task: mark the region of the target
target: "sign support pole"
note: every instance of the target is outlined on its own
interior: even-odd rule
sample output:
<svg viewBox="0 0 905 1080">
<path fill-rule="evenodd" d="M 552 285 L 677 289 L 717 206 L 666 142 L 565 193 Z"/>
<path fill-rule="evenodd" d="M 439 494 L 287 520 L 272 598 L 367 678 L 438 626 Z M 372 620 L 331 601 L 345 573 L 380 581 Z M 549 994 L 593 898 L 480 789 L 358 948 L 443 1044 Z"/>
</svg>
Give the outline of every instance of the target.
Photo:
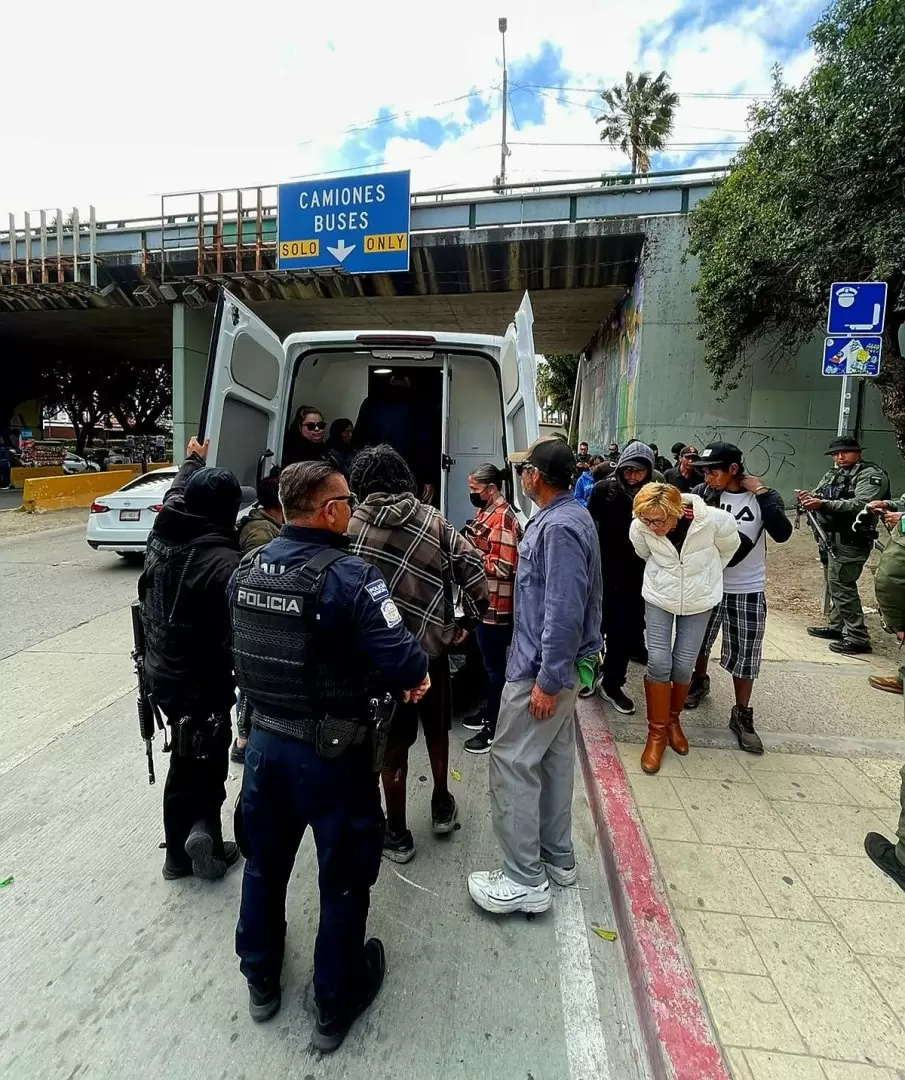
<svg viewBox="0 0 905 1080">
<path fill-rule="evenodd" d="M 842 381 L 840 401 L 837 431 L 837 435 L 840 436 L 847 433 L 850 412 L 851 392 L 852 381 L 850 376 L 843 376 Z"/>
</svg>

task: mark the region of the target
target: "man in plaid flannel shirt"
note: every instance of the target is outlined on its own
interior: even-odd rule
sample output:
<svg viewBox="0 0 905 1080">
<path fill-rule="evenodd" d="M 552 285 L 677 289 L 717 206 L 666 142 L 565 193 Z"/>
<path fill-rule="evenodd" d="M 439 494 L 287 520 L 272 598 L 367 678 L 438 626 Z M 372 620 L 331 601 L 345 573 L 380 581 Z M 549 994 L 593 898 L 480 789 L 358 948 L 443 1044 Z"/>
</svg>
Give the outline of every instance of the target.
<svg viewBox="0 0 905 1080">
<path fill-rule="evenodd" d="M 387 831 L 383 855 L 401 864 L 415 857 L 414 841 L 406 823 L 406 783 L 409 749 L 416 740 L 419 718 L 425 735 L 434 785 L 431 806 L 433 829 L 438 835 L 453 831 L 458 816 L 455 800 L 448 788 L 449 738 L 452 714 L 448 647 L 460 644 L 480 622 L 488 605 L 488 588 L 481 555 L 438 511 L 415 498 L 415 478 L 402 456 L 386 444 L 363 449 L 354 460 L 349 484 L 362 501 L 353 515 L 348 530 L 351 552 L 379 568 L 390 590 L 384 604 L 403 621 L 428 654 L 431 688 L 418 705 L 399 705 L 391 727 L 382 773 L 387 812 Z M 455 590 L 461 590 L 463 617 L 456 619 Z"/>
</svg>

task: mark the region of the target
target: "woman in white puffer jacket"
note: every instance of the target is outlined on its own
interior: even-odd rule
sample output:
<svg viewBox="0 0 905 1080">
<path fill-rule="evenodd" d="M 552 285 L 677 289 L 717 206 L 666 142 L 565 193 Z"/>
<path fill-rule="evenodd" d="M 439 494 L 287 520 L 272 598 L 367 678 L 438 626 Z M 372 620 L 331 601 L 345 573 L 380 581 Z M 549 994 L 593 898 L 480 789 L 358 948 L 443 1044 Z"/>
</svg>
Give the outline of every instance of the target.
<svg viewBox="0 0 905 1080">
<path fill-rule="evenodd" d="M 640 761 L 644 772 L 657 773 L 667 743 L 679 754 L 688 754 L 688 746 L 679 719 L 712 609 L 721 602 L 723 593 L 722 572 L 741 543 L 735 519 L 728 512 L 707 505 L 698 495 L 682 495 L 678 488 L 664 483 L 646 484 L 634 498 L 630 538 L 638 555 L 646 561 L 642 590 L 649 662 L 645 680 L 648 720 L 648 739 Z"/>
</svg>

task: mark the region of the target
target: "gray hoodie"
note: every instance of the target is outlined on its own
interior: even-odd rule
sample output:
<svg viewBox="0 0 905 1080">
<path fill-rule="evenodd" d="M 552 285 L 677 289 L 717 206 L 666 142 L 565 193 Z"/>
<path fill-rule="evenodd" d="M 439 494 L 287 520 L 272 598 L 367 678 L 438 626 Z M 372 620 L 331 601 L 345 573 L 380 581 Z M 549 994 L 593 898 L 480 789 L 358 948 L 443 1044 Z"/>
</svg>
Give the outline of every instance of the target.
<svg viewBox="0 0 905 1080">
<path fill-rule="evenodd" d="M 655 455 L 649 446 L 639 441 L 633 441 L 626 446 L 619 457 L 616 467 L 617 472 L 630 465 L 646 466 L 653 475 L 655 462 Z"/>
</svg>

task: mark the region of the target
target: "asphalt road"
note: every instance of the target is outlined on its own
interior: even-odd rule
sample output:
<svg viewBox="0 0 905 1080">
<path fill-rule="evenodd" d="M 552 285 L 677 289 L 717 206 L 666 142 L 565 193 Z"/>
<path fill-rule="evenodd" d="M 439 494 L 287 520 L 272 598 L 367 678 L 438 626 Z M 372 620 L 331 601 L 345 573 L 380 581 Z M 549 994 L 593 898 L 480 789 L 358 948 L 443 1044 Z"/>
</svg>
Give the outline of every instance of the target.
<svg viewBox="0 0 905 1080">
<path fill-rule="evenodd" d="M 373 894 L 371 928 L 387 945 L 389 971 L 381 997 L 335 1056 L 323 1059 L 312 1049 L 311 953 L 317 917 L 316 868 L 311 842 L 305 841 L 290 890 L 288 947 L 282 1012 L 268 1025 L 253 1025 L 232 945 L 242 872 L 238 869 L 220 883 L 162 881 L 160 801 L 167 760 L 157 750 L 158 784 L 149 788 L 135 717 L 128 614 L 138 571 L 114 556 L 91 552 L 79 527 L 0 540 L 0 685 L 3 691 L 3 738 L 0 742 L 0 880 L 15 877 L 0 893 L 0 949 L 5 975 L 0 1004 L 0 1074 L 32 1080 L 148 1077 L 236 1080 L 257 1077 L 450 1080 L 634 1080 L 645 1077 L 620 942 L 606 942 L 590 930 L 615 923 L 579 778 L 575 788 L 575 837 L 581 874 L 578 889 L 556 890 L 554 911 L 535 919 L 490 917 L 474 907 L 463 887 L 467 871 L 497 865 L 487 794 L 487 760 L 461 754 L 464 733 L 456 726 L 451 738 L 462 829 L 442 841 L 430 835 L 427 766 L 418 750 L 411 771 L 412 824 L 419 855 L 404 868 L 385 863 Z M 230 770 L 228 812 L 241 784 L 241 768 Z"/>
</svg>

